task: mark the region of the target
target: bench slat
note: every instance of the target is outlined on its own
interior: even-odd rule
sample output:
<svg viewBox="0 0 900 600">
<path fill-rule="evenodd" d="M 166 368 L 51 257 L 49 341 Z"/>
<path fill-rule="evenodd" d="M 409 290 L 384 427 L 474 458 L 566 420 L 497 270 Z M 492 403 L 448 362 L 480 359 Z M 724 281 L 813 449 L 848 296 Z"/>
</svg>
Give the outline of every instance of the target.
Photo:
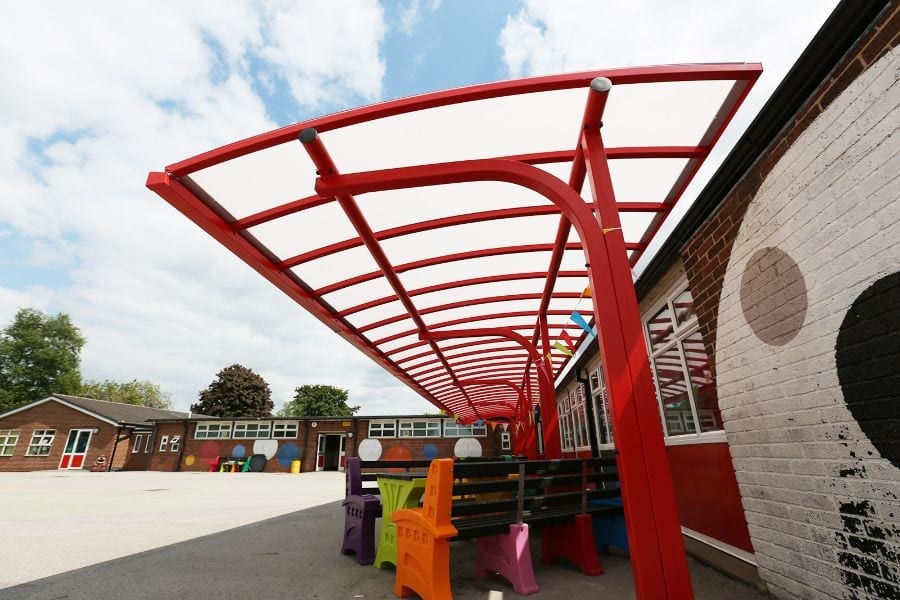
<svg viewBox="0 0 900 600">
<path fill-rule="evenodd" d="M 519 497 L 484 501 L 453 502 L 452 517 L 475 515 L 498 512 L 512 512 L 518 510 Z M 543 506 L 556 506 L 570 504 L 580 510 L 581 491 L 522 498 L 523 510 L 534 510 Z M 616 498 L 621 496 L 621 491 L 617 489 L 611 490 L 588 490 L 586 494 L 587 501 L 610 498 Z"/>
</svg>

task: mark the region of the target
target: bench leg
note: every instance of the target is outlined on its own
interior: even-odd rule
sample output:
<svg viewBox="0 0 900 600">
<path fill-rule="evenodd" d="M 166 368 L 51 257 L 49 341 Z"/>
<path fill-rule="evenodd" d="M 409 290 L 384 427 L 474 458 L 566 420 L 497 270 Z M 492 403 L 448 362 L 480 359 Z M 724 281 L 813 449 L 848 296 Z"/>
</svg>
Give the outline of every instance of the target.
<svg viewBox="0 0 900 600">
<path fill-rule="evenodd" d="M 450 543 L 448 539 L 436 539 L 430 534 L 413 527 L 397 524 L 397 557 L 395 582 L 393 593 L 399 597 L 418 595 L 424 600 L 452 600 L 449 572 L 449 557 Z"/>
<path fill-rule="evenodd" d="M 356 555 L 358 565 L 369 565 L 373 563 L 375 558 L 375 546 L 374 542 L 375 520 L 380 515 L 381 509 L 380 503 L 375 497 L 355 497 L 344 502 L 345 516 L 345 523 L 344 536 L 341 553 L 345 555 L 352 553 Z"/>
<path fill-rule="evenodd" d="M 556 564 L 560 558 L 564 558 L 576 564 L 584 574 L 592 576 L 603 574 L 604 570 L 595 546 L 593 534 L 592 519 L 591 515 L 576 515 L 574 522 L 546 527 L 543 531 L 542 538 L 542 556 L 541 560 L 543 564 Z"/>
<path fill-rule="evenodd" d="M 511 524 L 509 533 L 476 539 L 476 579 L 485 579 L 497 572 L 511 583 L 515 592 L 521 595 L 529 595 L 540 591 L 535 581 L 529 543 L 529 529 L 527 524 Z"/>
</svg>

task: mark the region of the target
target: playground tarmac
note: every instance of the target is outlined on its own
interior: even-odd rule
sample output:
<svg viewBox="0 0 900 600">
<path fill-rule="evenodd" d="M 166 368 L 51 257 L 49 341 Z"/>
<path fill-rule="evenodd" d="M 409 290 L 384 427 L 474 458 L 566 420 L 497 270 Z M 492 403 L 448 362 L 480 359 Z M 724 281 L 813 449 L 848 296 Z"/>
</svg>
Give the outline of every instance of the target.
<svg viewBox="0 0 900 600">
<path fill-rule="evenodd" d="M 353 558 L 339 555 L 343 518 L 339 499 L 344 495 L 342 473 L 256 474 L 159 473 L 155 472 L 102 473 L 44 471 L 0 474 L 0 522 L 5 552 L 0 578 L 0 600 L 94 600 L 110 598 L 219 600 L 292 599 L 392 599 L 393 571 L 357 566 Z M 630 562 L 622 555 L 603 555 L 605 575 L 587 578 L 570 565 L 545 566 L 539 563 L 539 539 L 532 540 L 536 579 L 542 590 L 531 599 L 633 599 Z M 502 579 L 473 580 L 474 543 L 454 542 L 451 551 L 452 585 L 455 599 L 519 598 Z M 690 563 L 697 600 L 763 599 L 768 596 L 691 559 Z"/>
</svg>

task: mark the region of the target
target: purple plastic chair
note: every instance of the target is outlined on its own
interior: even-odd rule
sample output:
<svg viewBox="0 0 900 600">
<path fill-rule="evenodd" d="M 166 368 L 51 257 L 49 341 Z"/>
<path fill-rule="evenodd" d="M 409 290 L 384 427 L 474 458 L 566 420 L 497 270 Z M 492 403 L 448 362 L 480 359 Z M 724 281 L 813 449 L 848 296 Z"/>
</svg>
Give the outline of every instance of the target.
<svg viewBox="0 0 900 600">
<path fill-rule="evenodd" d="M 375 520 L 381 516 L 382 506 L 379 497 L 371 494 L 362 494 L 362 479 L 360 458 L 353 457 L 346 460 L 346 495 L 343 505 L 345 513 L 345 524 L 343 544 L 340 552 L 344 555 L 355 553 L 358 565 L 369 565 L 373 563 L 375 558 Z"/>
</svg>

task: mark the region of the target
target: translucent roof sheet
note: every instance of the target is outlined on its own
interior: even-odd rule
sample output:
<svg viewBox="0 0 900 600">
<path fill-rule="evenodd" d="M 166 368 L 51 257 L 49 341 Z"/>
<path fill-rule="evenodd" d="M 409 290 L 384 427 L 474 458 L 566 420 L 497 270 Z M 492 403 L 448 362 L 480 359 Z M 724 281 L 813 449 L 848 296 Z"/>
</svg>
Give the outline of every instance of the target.
<svg viewBox="0 0 900 600">
<path fill-rule="evenodd" d="M 317 194 L 317 164 L 297 135 L 312 127 L 340 175 L 473 159 L 502 158 L 535 166 L 572 185 L 589 208 L 594 200 L 577 175 L 585 163 L 578 149 L 591 79 L 603 76 L 613 83 L 602 119 L 602 134 L 630 262 L 634 265 L 762 70 L 757 64 L 713 65 L 679 65 L 598 71 L 493 83 L 386 102 L 304 122 L 231 144 L 169 166 L 164 173 L 151 174 L 148 185 L 287 294 L 434 404 L 467 420 L 513 415 L 526 389 L 537 395 L 535 357 L 516 342 L 493 335 L 469 335 L 469 328 L 496 328 L 516 332 L 533 343 L 555 374 L 569 356 L 551 345 L 566 334 L 577 341 L 584 332 L 569 318 L 574 309 L 591 318 L 591 299 L 583 296 L 588 280 L 579 238 L 572 227 L 561 246 L 555 242 L 563 220 L 559 208 L 534 191 L 505 182 L 450 183 L 390 191 L 367 191 L 347 200 Z M 428 333 L 461 331 L 450 339 L 428 340 Z M 541 316 L 548 324 L 549 340 L 539 340 Z"/>
</svg>

